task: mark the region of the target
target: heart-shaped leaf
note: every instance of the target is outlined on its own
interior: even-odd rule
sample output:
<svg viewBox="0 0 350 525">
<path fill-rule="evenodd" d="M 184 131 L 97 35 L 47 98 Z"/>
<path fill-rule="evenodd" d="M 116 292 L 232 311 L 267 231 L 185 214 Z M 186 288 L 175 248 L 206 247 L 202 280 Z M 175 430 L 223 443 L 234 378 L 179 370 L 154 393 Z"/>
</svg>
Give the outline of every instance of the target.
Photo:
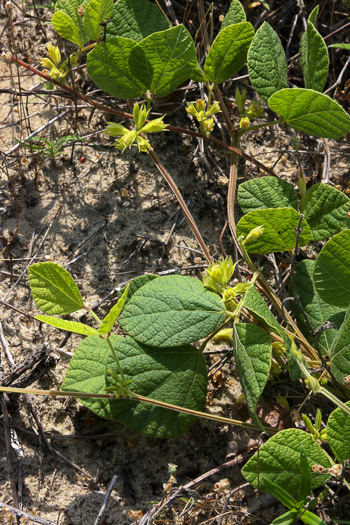
<svg viewBox="0 0 350 525">
<path fill-rule="evenodd" d="M 130 335 L 138 341 L 149 345 L 165 347 L 176 346 L 196 341 L 207 336 L 220 327 L 225 318 L 224 304 L 218 295 L 206 289 L 199 280 L 190 277 L 174 275 L 162 277 L 151 281 L 137 290 L 126 304 L 119 319 L 120 326 Z"/>
</svg>

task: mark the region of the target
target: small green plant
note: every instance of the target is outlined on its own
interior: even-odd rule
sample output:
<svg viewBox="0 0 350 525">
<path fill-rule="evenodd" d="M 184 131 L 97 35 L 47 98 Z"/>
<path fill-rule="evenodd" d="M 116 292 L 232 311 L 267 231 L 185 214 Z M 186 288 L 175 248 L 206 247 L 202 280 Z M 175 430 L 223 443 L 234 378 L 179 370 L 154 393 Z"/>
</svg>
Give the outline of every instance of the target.
<svg viewBox="0 0 350 525">
<path fill-rule="evenodd" d="M 60 138 L 56 140 L 48 140 L 44 138 L 40 137 L 33 137 L 25 141 L 21 142 L 21 145 L 28 149 L 31 153 L 35 153 L 41 156 L 46 157 L 53 159 L 56 158 L 60 151 L 68 144 L 83 140 L 77 135 L 75 134 L 73 135 L 68 135 Z"/>
<path fill-rule="evenodd" d="M 145 99 L 146 105 L 134 103 L 132 115 L 98 105 L 79 93 L 73 92 L 99 109 L 134 121 L 132 129 L 110 121 L 105 133 L 116 138 L 115 147 L 123 151 L 135 145 L 139 152 L 148 154 L 171 187 L 208 261 L 208 268 L 202 282 L 192 277 L 145 275 L 133 280 L 103 321 L 84 303 L 73 279 L 64 269 L 53 263 L 40 263 L 29 267 L 30 285 L 35 302 L 47 315 L 36 318 L 53 326 L 85 336 L 71 361 L 61 391 L 48 391 L 49 395 L 73 395 L 99 416 L 117 420 L 149 436 L 171 437 L 186 431 L 198 416 L 236 424 L 240 422 L 203 413 L 208 379 L 203 352 L 210 339 L 223 336 L 232 342 L 235 365 L 255 428 L 272 433 L 276 431 L 264 427 L 254 410 L 272 372 L 288 370 L 291 380 L 301 380 L 314 394 L 322 394 L 338 406 L 329 417 L 326 430 L 322 429 L 319 413 L 314 427 L 309 418 L 303 417 L 308 431 L 289 429 L 279 432 L 268 440 L 243 468 L 242 473 L 252 485 L 275 495 L 289 510 L 272 523 L 287 524 L 299 519 L 308 524 L 323 524 L 312 510 L 324 493 L 316 497 L 313 492 L 333 477 L 341 476 L 349 457 L 350 408 L 348 403 L 350 378 L 350 259 L 349 200 L 345 194 L 326 184 L 315 184 L 308 190 L 299 157 L 299 195 L 291 184 L 275 176 L 266 176 L 239 184 L 237 197 L 243 216 L 236 225 L 235 212 L 238 159 L 240 155 L 265 171 L 270 171 L 240 150 L 242 136 L 268 126 L 288 125 L 295 130 L 319 137 L 338 139 L 350 130 L 350 117 L 337 102 L 322 92 L 327 80 L 329 64 L 327 46 L 315 26 L 318 6 L 310 14 L 300 45 L 300 61 L 305 88 L 289 88 L 286 57 L 278 35 L 266 21 L 255 33 L 239 0 L 233 0 L 202 66 L 198 63 L 194 41 L 183 24 L 172 27 L 157 5 L 144 0 L 83 0 L 58 0 L 52 23 L 59 35 L 77 46 L 77 50 L 64 61 L 58 48 L 48 43 L 49 58 L 43 58 L 44 73 L 37 73 L 72 93 L 68 73 L 87 52 L 87 72 L 98 87 L 119 99 Z M 230 258 L 214 261 L 177 187 L 151 146 L 146 134 L 164 131 L 195 135 L 225 149 L 230 153 L 230 179 L 227 198 L 228 223 L 237 248 L 253 275 L 251 279 L 232 287 L 231 282 L 235 266 Z M 187 79 L 202 82 L 206 89 L 206 97 L 187 103 L 186 112 L 200 124 L 198 133 L 164 124 L 164 117 L 149 120 L 154 99 L 168 95 Z M 291 255 L 290 297 L 281 302 L 264 277 L 264 269 L 255 267 L 251 255 L 285 252 Z M 246 92 L 235 91 L 236 111 L 234 120 L 221 94 L 220 85 L 233 78 L 246 63 L 257 99 L 247 106 Z M 299 248 L 319 241 L 326 241 L 316 261 L 306 260 L 294 265 Z M 73 313 L 81 309 L 88 310 L 98 327 L 53 317 Z M 230 144 L 218 140 L 212 135 L 217 117 L 222 119 L 230 136 Z M 334 463 L 321 446 L 326 438 L 338 463 Z M 266 105 L 278 116 L 272 121 L 263 121 Z M 117 320 L 126 337 L 111 333 Z"/>
</svg>

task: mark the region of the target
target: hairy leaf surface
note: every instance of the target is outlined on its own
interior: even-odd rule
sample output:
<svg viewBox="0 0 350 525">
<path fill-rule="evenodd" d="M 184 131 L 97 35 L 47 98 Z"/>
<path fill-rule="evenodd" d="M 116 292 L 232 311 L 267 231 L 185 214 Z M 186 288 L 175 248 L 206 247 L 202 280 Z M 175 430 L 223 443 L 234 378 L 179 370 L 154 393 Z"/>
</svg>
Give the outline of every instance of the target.
<svg viewBox="0 0 350 525">
<path fill-rule="evenodd" d="M 291 127 L 317 137 L 337 139 L 346 134 L 350 129 L 350 117 L 339 104 L 328 96 L 309 89 L 295 88 L 289 88 L 287 89 L 282 89 L 272 95 L 268 102 L 270 108 L 277 113 L 280 114 Z"/>
<path fill-rule="evenodd" d="M 279 179 L 275 177 L 265 176 L 265 177 L 253 179 L 240 184 L 238 190 L 238 201 L 241 208 L 244 213 L 259 209 L 278 208 L 291 207 L 297 210 L 298 208 L 298 199 L 297 194 L 292 185 L 283 179 Z"/>
<path fill-rule="evenodd" d="M 313 242 L 326 239 L 344 229 L 348 216 L 350 201 L 346 195 L 338 190 L 326 184 L 314 184 L 307 192 L 301 203 L 301 213 L 303 213 L 311 229 L 312 237 Z"/>
<path fill-rule="evenodd" d="M 299 429 L 288 429 L 281 431 L 277 434 L 271 437 L 259 450 L 259 454 L 255 453 L 253 457 L 248 461 L 241 471 L 246 480 L 251 483 L 255 488 L 259 487 L 261 491 L 269 492 L 268 486 L 264 483 L 266 479 L 282 487 L 291 494 L 297 493 L 301 478 L 300 473 L 300 445 L 303 445 L 306 456 L 311 466 L 315 464 L 321 465 L 328 469 L 331 465 L 326 454 L 311 435 Z M 312 489 L 322 486 L 331 477 L 327 474 L 318 474 L 311 472 L 311 485 Z"/>
<path fill-rule="evenodd" d="M 138 343 L 131 338 L 113 337 L 112 341 L 117 354 L 126 379 L 133 381 L 130 387 L 133 393 L 187 408 L 198 410 L 203 410 L 205 405 L 207 384 L 207 375 L 205 361 L 201 352 L 191 345 L 185 345 L 172 348 L 155 348 Z M 174 411 L 146 403 L 123 399 L 110 400 L 111 417 L 148 436 L 163 438 L 169 438 L 183 433 L 196 421 L 196 417 Z M 111 368 L 118 374 L 118 369 L 110 353 L 106 369 Z M 106 386 L 111 386 L 111 377 L 107 371 L 106 378 Z"/>
<path fill-rule="evenodd" d="M 146 284 L 137 290 L 126 304 L 119 319 L 120 326 L 130 335 L 137 340 L 148 345 L 165 347 L 176 346 L 196 341 L 205 337 L 220 327 L 225 318 L 223 302 L 218 295 L 206 289 L 200 281 L 190 277 L 180 276 L 166 276 L 154 280 Z"/>
<path fill-rule="evenodd" d="M 234 25 L 230 25 L 220 31 L 213 43 L 210 49 L 204 65 L 204 71 L 210 81 L 217 83 L 221 83 L 231 78 L 242 68 L 246 61 L 249 46 L 254 36 L 254 30 L 251 24 L 246 22 L 242 22 Z"/>
<path fill-rule="evenodd" d="M 233 349 L 236 367 L 246 399 L 249 412 L 254 422 L 263 429 L 263 426 L 254 410 L 260 396 L 263 391 L 267 381 L 271 364 L 271 355 L 272 349 L 270 337 L 264 330 L 250 323 L 238 323 L 234 325 L 233 334 Z"/>
<path fill-rule="evenodd" d="M 350 303 L 350 230 L 344 230 L 336 235 L 325 244 L 320 253 L 316 262 L 313 276 L 316 289 L 323 300 L 329 304 L 341 307 L 347 307 Z"/>
<path fill-rule="evenodd" d="M 281 42 L 277 34 L 267 22 L 264 22 L 255 35 L 248 52 L 248 68 L 250 80 L 254 89 L 264 100 L 268 101 L 275 92 L 288 87 L 287 70 L 287 63 Z"/>
<path fill-rule="evenodd" d="M 139 42 L 151 34 L 156 32 L 165 30 L 171 27 L 169 22 L 158 7 L 147 0 L 118 0 L 114 5 L 110 21 L 107 26 L 106 37 L 108 39 L 118 36 L 131 39 L 137 42 Z"/>
<path fill-rule="evenodd" d="M 247 242 L 245 245 L 249 253 L 271 253 L 281 251 L 289 251 L 295 247 L 296 237 L 296 229 L 299 223 L 300 215 L 297 211 L 291 208 L 279 208 L 277 209 L 265 209 L 252 211 L 243 216 L 237 225 L 237 235 L 246 237 L 253 228 L 260 226 L 264 227 L 263 233 L 257 239 Z M 301 224 L 303 230 L 299 237 L 299 246 L 305 246 L 311 239 L 311 230 L 304 218 Z"/>
</svg>

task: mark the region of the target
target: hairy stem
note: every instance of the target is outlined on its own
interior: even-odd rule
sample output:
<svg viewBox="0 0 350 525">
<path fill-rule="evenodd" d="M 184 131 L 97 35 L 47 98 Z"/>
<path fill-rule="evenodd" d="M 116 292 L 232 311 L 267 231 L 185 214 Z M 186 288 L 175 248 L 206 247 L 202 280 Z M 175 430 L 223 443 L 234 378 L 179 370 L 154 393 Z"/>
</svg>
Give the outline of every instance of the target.
<svg viewBox="0 0 350 525">
<path fill-rule="evenodd" d="M 130 398 L 135 401 L 147 403 L 190 415 L 224 423 L 232 425 L 236 425 L 242 427 L 247 428 L 261 432 L 261 428 L 253 424 L 233 419 L 202 412 L 178 406 L 132 393 Z M 99 394 L 82 392 L 78 392 L 54 390 L 25 389 L 21 388 L 0 387 L 0 392 L 14 393 L 19 394 L 25 394 L 42 395 L 60 397 L 89 398 L 116 399 L 115 394 Z M 280 431 L 274 428 L 264 427 L 266 432 L 276 433 Z"/>
</svg>

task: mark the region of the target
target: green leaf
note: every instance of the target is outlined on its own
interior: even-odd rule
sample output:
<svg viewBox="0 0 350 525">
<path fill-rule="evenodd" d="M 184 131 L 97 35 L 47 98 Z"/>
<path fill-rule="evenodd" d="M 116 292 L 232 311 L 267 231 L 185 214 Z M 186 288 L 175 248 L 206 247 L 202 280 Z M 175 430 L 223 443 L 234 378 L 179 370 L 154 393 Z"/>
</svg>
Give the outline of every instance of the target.
<svg viewBox="0 0 350 525">
<path fill-rule="evenodd" d="M 238 192 L 238 202 L 241 208 L 244 213 L 259 209 L 292 207 L 297 210 L 298 208 L 298 196 L 292 185 L 283 179 L 279 179 L 275 177 L 266 176 L 247 181 L 239 185 Z"/>
<path fill-rule="evenodd" d="M 340 43 L 338 44 L 334 44 L 327 46 L 333 48 L 338 48 L 343 49 L 350 50 L 350 43 Z"/>
<path fill-rule="evenodd" d="M 336 408 L 330 415 L 327 424 L 327 440 L 338 462 L 342 464 L 350 458 L 350 416 L 344 412 L 341 408 Z M 346 405 L 350 408 L 350 400 Z"/>
<path fill-rule="evenodd" d="M 296 429 L 287 429 L 282 431 L 270 438 L 246 464 L 241 471 L 245 479 L 255 487 L 265 492 L 270 492 L 265 480 L 267 479 L 284 488 L 288 493 L 293 494 L 297 493 L 300 482 L 300 445 L 304 446 L 305 453 L 308 459 L 310 466 L 317 464 L 329 468 L 331 465 L 327 455 L 321 448 L 313 437 L 302 430 Z M 325 484 L 331 477 L 327 474 L 318 474 L 311 472 L 311 486 L 312 490 Z"/>
<path fill-rule="evenodd" d="M 304 260 L 297 264 L 295 268 L 295 281 L 296 289 L 302 305 L 308 317 L 311 326 L 314 332 L 323 325 L 326 321 L 332 322 L 333 328 L 321 331 L 317 336 L 318 344 L 323 355 L 329 355 L 332 343 L 338 332 L 344 320 L 345 314 L 345 310 L 336 306 L 332 306 L 322 300 L 315 287 L 313 279 L 313 275 L 316 262 L 312 260 Z M 299 328 L 310 343 L 314 345 L 314 339 L 299 308 L 294 302 L 290 302 L 290 307 L 298 323 Z M 292 295 L 292 289 L 290 286 L 290 292 Z"/>
<path fill-rule="evenodd" d="M 131 72 L 129 65 L 129 59 L 132 49 L 136 46 L 135 41 L 120 37 L 101 44 L 89 53 L 87 57 L 87 66 L 88 72 L 96 85 L 108 93 L 118 98 L 132 99 L 140 96 L 147 89 L 141 81 L 137 80 Z"/>
<path fill-rule="evenodd" d="M 331 372 L 339 383 L 344 384 L 348 382 L 343 379 L 348 377 L 350 374 L 350 308 L 347 309 L 344 321 L 332 345 L 330 354 L 331 364 Z"/>
<path fill-rule="evenodd" d="M 246 17 L 244 9 L 239 0 L 233 0 L 232 1 L 224 19 L 221 26 L 221 30 L 224 29 L 230 25 L 235 24 L 241 23 L 246 21 Z"/>
<path fill-rule="evenodd" d="M 303 445 L 300 445 L 300 464 L 301 480 L 298 489 L 298 502 L 305 502 L 307 497 L 311 494 L 311 469 L 309 464 L 308 459 L 305 453 Z"/>
<path fill-rule="evenodd" d="M 128 286 L 129 286 L 128 290 L 128 294 L 125 301 L 126 305 L 130 299 L 137 290 L 146 284 L 151 281 L 159 278 L 159 276 L 154 274 L 144 274 L 134 279 L 120 290 L 120 294 L 122 294 L 123 295 L 127 287 Z"/>
<path fill-rule="evenodd" d="M 111 336 L 111 340 L 119 359 L 126 380 L 132 380 L 131 389 L 134 393 L 187 408 L 198 410 L 203 410 L 205 405 L 207 385 L 207 375 L 205 361 L 201 352 L 193 346 L 187 345 L 170 348 L 155 348 L 138 343 L 130 337 L 124 338 Z M 146 403 L 123 399 L 110 400 L 110 406 L 112 418 L 147 436 L 162 438 L 170 438 L 183 433 L 196 421 L 196 417 L 174 411 Z M 114 358 L 110 355 L 107 366 L 118 373 Z M 106 386 L 112 386 L 110 373 L 106 375 Z"/>
<path fill-rule="evenodd" d="M 106 37 L 108 39 L 119 36 L 131 39 L 135 41 L 140 42 L 149 35 L 156 32 L 165 30 L 171 27 L 169 22 L 158 7 L 147 0 L 118 0 L 114 5 L 111 18 L 107 26 Z"/>
<path fill-rule="evenodd" d="M 231 25 L 221 30 L 215 39 L 210 49 L 204 65 L 204 71 L 210 81 L 217 83 L 221 83 L 231 78 L 242 68 L 246 61 L 249 46 L 254 36 L 254 30 L 251 24 L 246 22 Z"/>
<path fill-rule="evenodd" d="M 190 34 L 182 24 L 166 30 L 155 33 L 147 37 L 135 46 L 132 50 L 129 61 L 130 69 L 135 78 L 142 82 L 151 93 L 160 97 L 166 96 L 170 93 L 183 82 L 189 78 L 197 63 L 196 52 L 193 40 Z"/>
<path fill-rule="evenodd" d="M 104 319 L 98 329 L 98 333 L 106 334 L 110 333 L 114 325 L 122 310 L 126 300 L 128 294 L 130 282 L 126 287 L 123 293 L 116 303 Z"/>
<path fill-rule="evenodd" d="M 62 11 L 56 11 L 52 17 L 51 22 L 58 34 L 67 40 L 77 44 L 79 48 L 82 48 L 84 44 L 83 37 L 79 28 L 72 19 L 69 15 Z"/>
<path fill-rule="evenodd" d="M 253 228 L 260 226 L 265 227 L 262 235 L 255 240 L 246 243 L 245 245 L 249 253 L 269 253 L 292 250 L 295 246 L 296 236 L 296 229 L 299 223 L 300 215 L 297 211 L 291 208 L 279 208 L 277 209 L 265 209 L 252 211 L 242 217 L 237 226 L 237 237 L 244 236 L 245 238 Z M 305 246 L 311 239 L 311 230 L 304 218 L 301 224 L 303 230 L 299 237 L 299 246 Z"/>
<path fill-rule="evenodd" d="M 206 289 L 199 280 L 189 277 L 176 275 L 163 277 L 150 281 L 135 292 L 125 306 L 119 320 L 120 326 L 130 335 L 140 342 L 153 346 L 167 347 L 180 345 L 196 341 L 207 336 L 220 327 L 225 319 L 224 304 L 218 295 Z"/>
<path fill-rule="evenodd" d="M 250 323 L 245 324 L 241 323 L 235 323 L 233 331 L 233 349 L 236 369 L 238 373 L 246 400 L 249 413 L 254 423 L 264 430 L 264 428 L 255 411 L 256 404 L 266 384 L 269 374 L 271 363 L 271 355 L 272 349 L 270 337 L 264 330 Z"/>
<path fill-rule="evenodd" d="M 93 40 L 97 40 L 99 38 L 102 28 L 100 25 L 101 22 L 106 20 L 107 17 L 111 14 L 113 6 L 113 0 L 90 0 L 85 12 L 83 19 L 83 23 L 84 31 L 89 39 Z"/>
<path fill-rule="evenodd" d="M 247 309 L 252 313 L 254 318 L 259 321 L 259 323 L 273 331 L 277 333 L 281 334 L 283 331 L 274 316 L 269 309 L 266 303 L 254 285 L 251 285 L 247 291 L 244 298 L 243 307 Z"/>
<path fill-rule="evenodd" d="M 31 291 L 36 305 L 43 311 L 48 314 L 59 315 L 68 314 L 76 311 L 84 307 L 83 301 L 78 288 L 70 274 L 62 267 L 55 263 L 49 262 L 35 264 L 29 267 L 28 271 Z"/>
<path fill-rule="evenodd" d="M 66 391 L 92 393 L 93 394 L 106 394 L 106 382 L 105 378 L 107 361 L 111 351 L 107 341 L 99 336 L 90 336 L 83 340 L 79 345 L 70 362 L 66 376 L 61 388 Z M 99 398 L 79 398 L 80 402 L 100 417 L 112 419 L 109 404 L 107 399 Z"/>
<path fill-rule="evenodd" d="M 296 522 L 296 520 L 298 516 L 298 511 L 294 509 L 295 510 L 288 511 L 271 522 L 271 525 L 290 525 Z"/>
<path fill-rule="evenodd" d="M 344 230 L 336 235 L 325 244 L 320 253 L 317 259 L 313 276 L 316 289 L 322 299 L 329 304 L 341 307 L 347 307 L 350 303 L 350 230 Z"/>
<path fill-rule="evenodd" d="M 250 46 L 248 54 L 248 68 L 250 80 L 254 89 L 261 97 L 267 101 L 275 92 L 288 87 L 287 70 L 287 64 L 284 51 L 280 40 L 277 34 L 267 22 L 264 22 L 257 32 Z"/>
<path fill-rule="evenodd" d="M 350 129 L 350 117 L 340 105 L 328 96 L 309 89 L 295 88 L 283 89 L 272 95 L 268 102 L 270 108 L 277 113 L 280 114 L 291 127 L 317 137 L 322 137 L 336 139 L 341 137 L 347 133 Z"/>
<path fill-rule="evenodd" d="M 314 184 L 307 192 L 301 203 L 301 213 L 303 213 L 311 229 L 312 237 L 313 242 L 326 239 L 344 229 L 348 216 L 350 201 L 345 194 L 330 186 L 325 184 Z"/>
<path fill-rule="evenodd" d="M 98 331 L 91 327 L 82 323 L 73 321 L 66 320 L 59 318 L 50 316 L 42 315 L 38 315 L 34 317 L 40 321 L 60 329 L 63 330 L 75 333 L 82 335 L 97 335 Z"/>
<path fill-rule="evenodd" d="M 312 23 L 313 24 L 315 24 L 318 14 L 319 10 L 319 6 L 317 5 L 312 11 L 309 16 L 308 21 Z"/>
<path fill-rule="evenodd" d="M 328 52 L 327 47 L 322 37 L 316 29 L 312 21 L 307 21 L 307 30 L 303 35 L 300 42 L 300 60 L 304 79 L 305 87 L 317 91 L 322 92 L 327 79 L 329 64 Z"/>
<path fill-rule="evenodd" d="M 273 482 L 268 478 L 266 478 L 265 483 L 268 488 L 268 492 L 270 493 L 284 505 L 288 508 L 293 509 L 298 503 L 293 496 L 292 496 L 282 487 Z"/>
</svg>

